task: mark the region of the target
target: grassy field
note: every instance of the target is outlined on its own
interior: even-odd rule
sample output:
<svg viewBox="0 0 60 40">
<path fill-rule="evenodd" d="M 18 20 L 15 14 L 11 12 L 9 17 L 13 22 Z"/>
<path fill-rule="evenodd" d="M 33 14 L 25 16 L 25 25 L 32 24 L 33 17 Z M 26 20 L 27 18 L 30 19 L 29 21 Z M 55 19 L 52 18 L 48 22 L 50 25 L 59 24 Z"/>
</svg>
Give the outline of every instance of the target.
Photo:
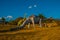
<svg viewBox="0 0 60 40">
<path fill-rule="evenodd" d="M 0 33 L 0 40 L 60 40 L 60 27 L 49 27 L 51 28 L 46 27 L 42 27 L 42 28 L 37 27 L 34 29 L 35 28 L 29 29 L 25 29 L 16 31 L 10 32 Z"/>
<path fill-rule="evenodd" d="M 5 25 L 0 24 L 0 30 L 10 30 L 8 29 L 17 27 L 17 25 L 13 25 L 3 24 Z"/>
</svg>

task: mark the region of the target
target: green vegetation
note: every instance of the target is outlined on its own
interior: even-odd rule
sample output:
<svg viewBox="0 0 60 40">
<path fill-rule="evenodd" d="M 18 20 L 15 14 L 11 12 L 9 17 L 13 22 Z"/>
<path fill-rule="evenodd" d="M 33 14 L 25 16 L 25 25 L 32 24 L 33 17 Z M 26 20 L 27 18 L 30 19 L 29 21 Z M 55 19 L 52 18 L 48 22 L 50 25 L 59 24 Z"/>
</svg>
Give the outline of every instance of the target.
<svg viewBox="0 0 60 40">
<path fill-rule="evenodd" d="M 21 30 L 18 30 L 18 31 L 13 31 L 12 33 L 11 31 L 5 32 L 5 33 L 3 32 L 3 33 L 0 33 L 0 40 L 60 40 L 60 20 L 59 19 L 55 19 L 51 17 L 50 18 L 45 17 L 43 14 L 38 14 L 37 16 L 42 19 L 42 28 L 39 27 L 39 24 L 35 24 L 35 29 L 33 29 L 33 25 L 32 24 L 30 25 L 30 29 L 28 29 L 28 25 L 25 25 L 25 28 Z M 3 20 L 3 23 L 4 25 L 0 24 L 0 30 L 8 30 L 12 28 L 16 28 L 17 27 L 17 25 L 19 25 L 20 26 L 26 20 L 26 17 L 25 16 L 24 17 L 18 17 L 18 18 L 16 18 L 15 20 L 8 21 L 6 25 L 6 19 L 3 16 L 1 20 Z M 44 27 L 45 24 L 47 25 L 46 27 Z M 49 27 L 52 26 L 52 27 Z M 36 20 L 36 21 L 38 21 Z M 46 23 L 44 24 L 44 23 Z M 49 26 L 47 27 L 47 26 Z M 22 23 L 21 22 L 22 22 Z M 19 23 L 19 24 L 18 24 Z M 21 23 L 21 24 L 20 23 Z M 57 25 L 58 24 L 58 25 Z M 57 26 L 56 26 L 57 25 Z"/>
<path fill-rule="evenodd" d="M 20 21 L 21 23 L 19 24 L 23 24 L 22 23 L 23 22 L 25 22 L 20 20 L 26 20 L 26 14 L 24 14 L 24 17 L 19 17 L 14 20 L 8 21 L 6 21 L 6 20 L 3 16 L 1 20 L 3 20 L 3 24 L 6 24 L 4 23 L 11 25 L 18 25 Z M 50 18 L 44 17 L 46 16 L 41 13 L 37 15 L 41 20 L 42 18 L 42 22 L 45 23 L 47 22 L 50 23 L 54 21 L 58 22 L 58 20 L 51 17 Z M 60 21 L 60 20 L 59 19 L 59 21 Z M 60 23 L 59 22 L 59 24 L 60 24 Z"/>
<path fill-rule="evenodd" d="M 1 28 L 6 27 L 4 28 L 10 27 L 8 28 L 12 27 L 12 24 L 14 27 L 14 25 L 16 26 L 20 26 L 26 19 L 26 15 L 25 13 L 24 17 L 19 17 L 14 20 L 8 21 L 6 21 L 6 20 L 3 16 L 1 20 L 3 20 L 2 24 L 3 23 L 4 24 L 2 27 L 0 22 L 0 26 Z M 40 14 L 34 16 L 36 16 L 41 19 L 42 19 L 42 26 L 46 25 L 50 26 L 53 24 L 54 26 L 54 22 L 57 26 L 57 23 L 59 27 L 60 25 L 60 20 L 52 18 L 53 17 L 48 18 L 44 16 L 46 15 L 44 15 L 40 13 Z M 5 27 L 5 25 L 10 25 L 10 26 L 7 26 Z M 37 24 L 39 24 L 38 22 Z M 36 21 L 37 21 L 37 20 L 36 19 Z M 48 24 L 49 24 L 50 25 L 48 25 Z"/>
<path fill-rule="evenodd" d="M 42 19 L 46 19 L 46 17 L 42 14 L 38 14 L 38 17 Z"/>
</svg>

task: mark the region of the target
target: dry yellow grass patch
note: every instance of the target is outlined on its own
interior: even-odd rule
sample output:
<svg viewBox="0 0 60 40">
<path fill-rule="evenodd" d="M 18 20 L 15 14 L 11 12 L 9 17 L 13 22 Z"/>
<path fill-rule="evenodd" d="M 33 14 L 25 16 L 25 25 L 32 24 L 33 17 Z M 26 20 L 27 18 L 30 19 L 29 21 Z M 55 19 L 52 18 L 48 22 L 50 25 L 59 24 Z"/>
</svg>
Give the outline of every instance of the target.
<svg viewBox="0 0 60 40">
<path fill-rule="evenodd" d="M 51 28 L 47 27 L 41 27 L 41 28 L 37 25 L 35 25 L 35 30 L 31 25 L 30 29 L 25 28 L 22 30 L 15 31 L 11 32 L 0 33 L 0 40 L 60 40 L 60 26 L 58 27 L 49 27 Z"/>
<path fill-rule="evenodd" d="M 29 29 L 25 29 L 17 31 L 4 33 L 2 35 L 0 32 L 0 40 L 60 40 L 60 27 L 53 27 L 49 28 L 44 27 L 40 28 L 36 28 L 35 30 L 33 29 L 27 30 Z M 9 35 L 9 33 L 10 33 L 10 34 Z"/>
<path fill-rule="evenodd" d="M 4 25 L 0 24 L 0 30 L 10 30 L 8 29 L 17 27 L 17 25 L 12 25 L 6 24 Z"/>
</svg>

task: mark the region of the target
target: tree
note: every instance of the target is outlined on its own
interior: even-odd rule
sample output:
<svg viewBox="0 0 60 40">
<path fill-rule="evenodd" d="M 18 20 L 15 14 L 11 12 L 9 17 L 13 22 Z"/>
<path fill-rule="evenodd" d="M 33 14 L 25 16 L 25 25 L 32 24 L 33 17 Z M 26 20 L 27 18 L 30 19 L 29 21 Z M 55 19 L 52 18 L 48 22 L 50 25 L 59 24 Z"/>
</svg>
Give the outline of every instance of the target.
<svg viewBox="0 0 60 40">
<path fill-rule="evenodd" d="M 4 25 L 6 21 L 6 20 L 3 16 L 1 19 L 3 22 Z"/>
<path fill-rule="evenodd" d="M 42 14 L 38 14 L 39 19 L 40 17 L 40 22 L 42 22 L 42 23 L 46 22 L 45 19 L 46 21 L 46 17 Z"/>
<path fill-rule="evenodd" d="M 3 16 L 1 20 L 5 21 L 5 18 Z"/>
<path fill-rule="evenodd" d="M 38 14 L 38 17 L 42 19 L 43 19 L 47 18 L 42 14 Z"/>
</svg>

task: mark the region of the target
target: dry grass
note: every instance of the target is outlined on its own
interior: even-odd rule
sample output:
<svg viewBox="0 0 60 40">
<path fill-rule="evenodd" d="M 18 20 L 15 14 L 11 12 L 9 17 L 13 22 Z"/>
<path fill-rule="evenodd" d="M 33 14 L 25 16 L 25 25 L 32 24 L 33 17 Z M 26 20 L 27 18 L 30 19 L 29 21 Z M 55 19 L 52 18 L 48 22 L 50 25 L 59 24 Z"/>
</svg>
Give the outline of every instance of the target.
<svg viewBox="0 0 60 40">
<path fill-rule="evenodd" d="M 8 29 L 17 27 L 17 25 L 13 25 L 5 24 L 4 25 L 0 24 L 0 30 L 10 30 Z"/>
<path fill-rule="evenodd" d="M 52 28 L 45 27 L 39 28 L 36 24 L 36 28 L 35 29 L 31 28 L 33 29 L 25 29 L 17 31 L 12 32 L 0 33 L 0 40 L 60 40 L 60 27 L 50 27 Z"/>
</svg>

